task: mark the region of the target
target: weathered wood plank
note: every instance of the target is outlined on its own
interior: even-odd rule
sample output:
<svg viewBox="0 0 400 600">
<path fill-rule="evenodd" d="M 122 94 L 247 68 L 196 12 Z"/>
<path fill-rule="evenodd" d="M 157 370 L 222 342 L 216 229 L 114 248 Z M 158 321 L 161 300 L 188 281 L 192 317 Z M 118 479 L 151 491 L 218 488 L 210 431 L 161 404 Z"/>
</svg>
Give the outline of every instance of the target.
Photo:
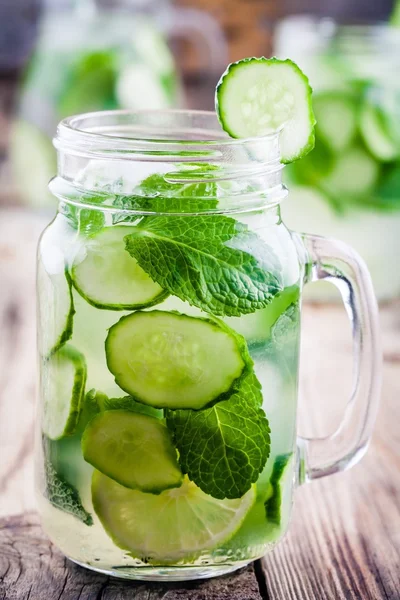
<svg viewBox="0 0 400 600">
<path fill-rule="evenodd" d="M 270 599 L 297 600 L 301 598 L 360 600 L 398 600 L 400 596 L 400 433 L 399 425 L 400 407 L 400 308 L 398 303 L 380 310 L 383 333 L 384 362 L 382 400 L 374 437 L 368 453 L 359 465 L 346 473 L 313 483 L 298 490 L 289 534 L 273 553 L 263 559 L 262 566 Z M 318 354 L 314 351 L 314 375 L 309 368 L 304 387 L 310 395 L 318 388 L 317 403 L 312 403 L 313 410 L 304 416 L 308 433 L 315 429 L 326 434 L 332 431 L 341 416 L 336 403 L 343 404 L 343 394 L 339 391 L 343 383 L 341 370 L 336 367 L 342 363 L 339 357 L 341 345 L 336 337 L 333 349 L 323 344 L 327 323 L 325 311 L 306 309 L 305 314 L 305 325 L 314 331 L 306 337 L 307 356 L 311 358 L 312 347 L 323 347 L 324 351 Z M 343 338 L 342 353 L 349 358 L 351 350 Z M 330 332 L 334 324 L 339 325 L 334 313 L 330 311 Z M 336 353 L 336 359 L 327 364 Z M 323 383 L 323 393 L 321 386 L 321 372 Z M 325 413 L 325 419 L 321 419 L 321 413 Z"/>
<path fill-rule="evenodd" d="M 23 517 L 13 517 L 0 520 L 0 600 L 125 600 L 129 598 L 140 600 L 261 600 L 255 575 L 251 566 L 237 573 L 216 579 L 182 584 L 146 584 L 139 582 L 135 583 L 104 576 L 80 567 L 65 558 L 50 542 L 41 529 L 37 517 L 33 512 Z"/>
</svg>

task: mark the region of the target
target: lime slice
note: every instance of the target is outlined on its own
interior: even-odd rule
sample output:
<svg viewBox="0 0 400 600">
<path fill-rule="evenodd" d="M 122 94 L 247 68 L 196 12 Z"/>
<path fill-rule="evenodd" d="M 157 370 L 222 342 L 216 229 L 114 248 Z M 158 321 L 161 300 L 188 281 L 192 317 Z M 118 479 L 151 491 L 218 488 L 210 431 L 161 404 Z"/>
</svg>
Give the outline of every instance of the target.
<svg viewBox="0 0 400 600">
<path fill-rule="evenodd" d="M 217 85 L 215 100 L 217 114 L 223 128 L 231 137 L 242 138 L 264 136 L 280 130 L 281 162 L 289 163 L 307 154 L 314 146 L 314 127 L 316 122 L 313 112 L 311 99 L 312 91 L 307 78 L 297 65 L 289 59 L 285 60 L 260 58 L 248 58 L 229 65 Z"/>
<path fill-rule="evenodd" d="M 86 365 L 84 357 L 80 352 L 70 345 L 66 345 L 44 362 L 42 370 L 41 383 L 44 404 L 43 431 L 50 439 L 57 440 L 74 433 L 77 427 L 86 383 Z"/>
<path fill-rule="evenodd" d="M 157 494 L 166 489 L 178 487 L 182 484 L 182 474 L 177 461 L 177 453 L 173 444 L 170 433 L 164 423 L 153 417 L 146 415 L 123 410 L 110 410 L 99 414 L 90 421 L 84 432 L 82 439 L 82 450 L 84 459 L 100 471 L 121 484 L 129 488 Z"/>
<path fill-rule="evenodd" d="M 229 539 L 239 528 L 255 500 L 255 489 L 254 485 L 241 499 L 232 499 L 218 500 L 206 494 L 186 478 L 181 487 L 165 491 L 158 495 L 127 489 L 99 472 L 95 471 L 92 482 L 92 497 L 94 509 L 105 529 L 116 545 L 131 552 L 134 556 L 151 563 L 166 564 L 184 560 L 189 560 Z"/>
</svg>

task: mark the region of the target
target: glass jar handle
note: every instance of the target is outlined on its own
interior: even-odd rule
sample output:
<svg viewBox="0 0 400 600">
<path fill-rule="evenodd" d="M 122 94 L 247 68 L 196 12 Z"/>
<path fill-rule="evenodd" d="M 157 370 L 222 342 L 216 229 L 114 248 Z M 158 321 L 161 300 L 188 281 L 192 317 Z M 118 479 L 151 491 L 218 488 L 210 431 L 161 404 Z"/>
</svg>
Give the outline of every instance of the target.
<svg viewBox="0 0 400 600">
<path fill-rule="evenodd" d="M 168 37 L 180 37 L 188 40 L 190 43 L 195 45 L 199 58 L 207 57 L 203 68 L 205 72 L 210 72 L 219 76 L 223 71 L 228 63 L 228 49 L 224 34 L 221 28 L 215 19 L 209 14 L 203 11 L 192 8 L 178 7 L 169 7 L 160 20 L 161 28 Z"/>
<path fill-rule="evenodd" d="M 352 326 L 353 348 L 353 389 L 345 410 L 344 418 L 338 428 L 332 435 L 322 438 L 299 438 L 300 460 L 299 479 L 301 483 L 336 473 L 351 467 L 359 461 L 366 451 L 372 432 L 378 408 L 381 382 L 381 354 L 378 318 L 378 309 L 369 272 L 363 260 L 352 248 L 342 242 L 313 235 L 303 234 L 302 238 L 307 251 L 309 268 L 306 277 L 306 283 L 325 280 L 334 284 L 339 290 Z"/>
</svg>

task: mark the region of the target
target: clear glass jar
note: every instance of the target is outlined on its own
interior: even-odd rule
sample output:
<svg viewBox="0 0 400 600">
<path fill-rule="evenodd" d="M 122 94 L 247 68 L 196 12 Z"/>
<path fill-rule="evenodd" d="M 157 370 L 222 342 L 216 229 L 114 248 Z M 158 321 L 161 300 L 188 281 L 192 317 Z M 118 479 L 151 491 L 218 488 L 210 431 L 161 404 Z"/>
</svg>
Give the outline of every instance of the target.
<svg viewBox="0 0 400 600">
<path fill-rule="evenodd" d="M 339 471 L 355 463 L 365 452 L 375 416 L 379 384 L 379 344 L 377 339 L 376 306 L 367 270 L 354 253 L 342 243 L 291 233 L 282 222 L 279 203 L 287 194 L 282 183 L 278 136 L 234 141 L 221 131 L 215 114 L 195 111 L 137 112 L 116 111 L 71 117 L 60 124 L 55 142 L 58 152 L 58 174 L 49 187 L 59 201 L 58 215 L 41 236 L 38 254 L 38 303 L 40 374 L 40 403 L 37 434 L 37 502 L 45 531 L 68 558 L 92 569 L 126 578 L 176 580 L 209 577 L 232 571 L 265 554 L 283 537 L 289 522 L 294 487 L 299 483 Z M 354 327 L 356 385 L 341 427 L 330 439 L 306 439 L 296 437 L 297 388 L 301 297 L 304 282 L 327 278 L 340 287 Z"/>
<path fill-rule="evenodd" d="M 284 217 L 289 226 L 301 231 L 313 231 L 322 235 L 338 237 L 354 246 L 367 262 L 379 300 L 389 300 L 400 295 L 400 278 L 397 267 L 397 257 L 400 252 L 400 120 L 400 86 L 394 74 L 400 67 L 400 34 L 398 29 L 384 24 L 364 25 L 339 25 L 330 19 L 318 19 L 306 16 L 293 16 L 286 19 L 278 26 L 275 36 L 275 53 L 281 57 L 291 56 L 308 75 L 314 91 L 314 104 L 317 121 L 315 150 L 306 158 L 287 170 L 292 193 L 284 208 Z M 322 298 L 325 290 L 314 288 L 313 298 Z"/>
<path fill-rule="evenodd" d="M 175 60 L 168 44 L 174 37 L 183 38 L 196 47 L 201 67 L 211 78 L 220 74 L 227 62 L 227 49 L 222 32 L 211 16 L 201 11 L 173 7 L 168 0 L 120 0 L 113 2 L 98 0 L 51 0 L 45 7 L 35 50 L 24 75 L 18 97 L 17 117 L 11 131 L 10 146 L 10 160 L 19 199 L 24 203 L 35 208 L 53 207 L 51 196 L 43 191 L 56 167 L 56 158 L 51 141 L 59 121 L 72 114 L 98 110 L 127 109 L 163 109 L 182 106 L 185 101 Z M 28 187 L 23 184 L 27 174 L 31 182 Z"/>
</svg>

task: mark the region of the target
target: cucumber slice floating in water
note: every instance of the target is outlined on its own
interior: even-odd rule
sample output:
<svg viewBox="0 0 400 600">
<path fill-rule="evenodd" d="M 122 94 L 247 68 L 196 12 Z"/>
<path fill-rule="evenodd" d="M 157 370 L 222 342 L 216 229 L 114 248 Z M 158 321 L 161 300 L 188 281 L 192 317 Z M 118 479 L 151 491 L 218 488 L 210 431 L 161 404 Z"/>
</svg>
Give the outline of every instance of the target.
<svg viewBox="0 0 400 600">
<path fill-rule="evenodd" d="M 146 415 L 122 410 L 110 410 L 99 414 L 91 420 L 84 432 L 82 439 L 82 450 L 84 459 L 101 472 L 127 488 L 136 489 L 146 492 L 157 494 L 166 489 L 178 487 L 182 484 L 183 476 L 177 462 L 177 454 L 168 429 L 160 420 Z"/>
<path fill-rule="evenodd" d="M 281 525 L 282 513 L 282 505 L 286 502 L 291 500 L 291 487 L 287 481 L 286 482 L 287 477 L 292 477 L 290 470 L 291 459 L 294 454 L 290 453 L 277 456 L 275 460 L 270 480 L 270 492 L 269 497 L 265 503 L 266 516 L 269 521 L 277 525 Z"/>
<path fill-rule="evenodd" d="M 315 96 L 313 102 L 313 106 L 317 122 L 316 131 L 325 144 L 334 152 L 340 152 L 346 148 L 353 140 L 356 132 L 357 124 L 357 115 L 355 103 L 351 96 L 341 93 L 328 92 Z"/>
<path fill-rule="evenodd" d="M 44 363 L 42 371 L 42 390 L 44 402 L 43 433 L 53 440 L 57 440 L 75 433 L 79 419 L 86 382 L 86 363 L 83 355 L 71 345 L 66 345 Z"/>
<path fill-rule="evenodd" d="M 388 123 L 383 112 L 380 108 L 369 103 L 365 103 L 361 111 L 360 120 L 360 130 L 364 141 L 367 147 L 377 160 L 387 162 L 393 161 L 399 156 L 400 152 L 399 146 L 391 136 Z"/>
<path fill-rule="evenodd" d="M 379 164 L 360 146 L 354 146 L 343 152 L 338 158 L 330 174 L 320 180 L 319 186 L 323 192 L 339 200 L 344 199 L 361 198 L 370 195 L 374 188 L 378 179 L 379 173 Z"/>
<path fill-rule="evenodd" d="M 198 554 L 212 549 L 222 542 L 231 538 L 239 528 L 255 500 L 255 489 L 254 485 L 241 499 L 233 499 L 218 500 L 206 494 L 186 478 L 181 487 L 165 491 L 158 495 L 144 493 L 136 490 L 129 490 L 95 470 L 92 481 L 92 498 L 94 509 L 104 528 L 116 545 L 131 552 L 135 556 L 153 564 L 166 564 L 194 558 Z"/>
<path fill-rule="evenodd" d="M 314 129 L 315 121 L 311 100 L 312 91 L 307 78 L 294 62 L 286 60 L 259 58 L 248 58 L 229 65 L 217 85 L 215 100 L 217 114 L 223 128 L 231 137 L 240 138 L 263 136 L 281 129 L 280 136 L 281 159 L 283 163 L 289 163 L 307 154 L 314 146 Z"/>
<path fill-rule="evenodd" d="M 71 275 L 74 286 L 81 296 L 97 308 L 113 310 L 131 310 L 151 306 L 160 302 L 169 294 L 149 277 L 125 249 L 124 237 L 132 233 L 135 228 L 122 226 L 105 228 L 87 240 L 86 251 L 83 259 L 79 252 L 71 269 Z"/>
<path fill-rule="evenodd" d="M 39 351 L 43 357 L 48 357 L 57 350 L 72 337 L 73 327 L 73 319 L 75 312 L 73 301 L 70 277 L 67 272 L 52 274 L 47 273 L 41 261 L 39 260 L 37 285 L 40 296 L 40 300 L 38 306 L 38 316 L 40 325 L 39 344 Z"/>
<path fill-rule="evenodd" d="M 245 340 L 221 321 L 192 317 L 179 313 L 154 310 L 147 312 L 140 311 L 121 318 L 109 331 L 105 345 L 108 368 L 115 377 L 117 385 L 141 402 L 159 408 L 182 409 L 200 409 L 213 402 L 227 398 L 238 379 L 247 372 L 252 363 Z"/>
</svg>

